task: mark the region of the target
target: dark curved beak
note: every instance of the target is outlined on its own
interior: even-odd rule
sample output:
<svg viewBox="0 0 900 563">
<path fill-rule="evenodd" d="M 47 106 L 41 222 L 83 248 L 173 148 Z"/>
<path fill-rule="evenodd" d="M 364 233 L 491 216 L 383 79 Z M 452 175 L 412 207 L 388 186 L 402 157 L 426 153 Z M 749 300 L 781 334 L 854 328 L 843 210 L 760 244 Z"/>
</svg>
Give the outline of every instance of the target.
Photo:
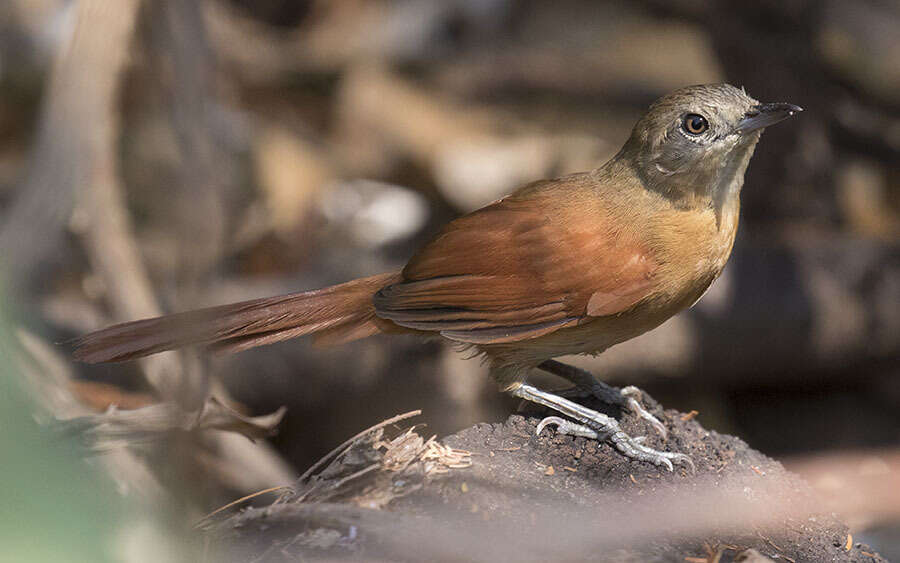
<svg viewBox="0 0 900 563">
<path fill-rule="evenodd" d="M 797 105 L 786 103 L 769 103 L 755 106 L 745 114 L 745 116 L 738 124 L 737 131 L 743 133 L 755 131 L 772 125 L 790 117 L 804 110 Z"/>
</svg>

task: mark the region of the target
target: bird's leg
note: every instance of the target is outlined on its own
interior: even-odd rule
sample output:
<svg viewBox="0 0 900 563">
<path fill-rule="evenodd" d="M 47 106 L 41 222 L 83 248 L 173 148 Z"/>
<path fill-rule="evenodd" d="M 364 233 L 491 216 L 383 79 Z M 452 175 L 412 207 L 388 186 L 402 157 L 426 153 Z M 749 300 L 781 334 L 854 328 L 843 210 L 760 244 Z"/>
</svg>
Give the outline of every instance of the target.
<svg viewBox="0 0 900 563">
<path fill-rule="evenodd" d="M 682 463 L 694 469 L 693 463 L 686 454 L 660 451 L 642 445 L 643 438 L 632 438 L 622 430 L 615 419 L 554 394 L 543 391 L 527 383 L 518 383 L 508 391 L 514 396 L 551 408 L 577 421 L 581 424 L 573 424 L 557 417 L 546 418 L 539 426 L 539 431 L 551 423 L 557 424 L 559 429 L 563 431 L 569 430 L 573 434 L 606 440 L 627 457 L 665 467 L 672 472 L 674 463 Z"/>
<path fill-rule="evenodd" d="M 667 438 L 667 430 L 660 420 L 645 409 L 640 402 L 642 396 L 641 392 L 637 387 L 629 386 L 620 389 L 609 385 L 597 379 L 588 371 L 554 360 L 547 360 L 536 366 L 540 369 L 563 378 L 572 383 L 582 396 L 592 396 L 608 404 L 619 406 L 632 412 L 650 423 L 663 438 Z"/>
</svg>

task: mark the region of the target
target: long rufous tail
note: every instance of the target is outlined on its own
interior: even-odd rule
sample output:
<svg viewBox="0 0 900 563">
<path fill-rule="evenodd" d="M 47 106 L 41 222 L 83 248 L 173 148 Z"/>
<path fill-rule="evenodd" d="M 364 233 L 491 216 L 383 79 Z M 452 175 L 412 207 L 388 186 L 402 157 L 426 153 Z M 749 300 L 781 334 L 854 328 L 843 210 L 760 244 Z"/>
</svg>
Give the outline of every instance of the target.
<svg viewBox="0 0 900 563">
<path fill-rule="evenodd" d="M 206 346 L 220 352 L 235 352 L 300 336 L 314 333 L 318 343 L 336 344 L 367 337 L 380 332 L 387 322 L 377 319 L 372 301 L 373 294 L 383 287 L 401 280 L 398 273 L 386 273 L 316 290 L 254 300 L 119 324 L 83 336 L 75 340 L 74 359 L 90 363 L 126 361 L 168 350 L 191 346 Z"/>
</svg>

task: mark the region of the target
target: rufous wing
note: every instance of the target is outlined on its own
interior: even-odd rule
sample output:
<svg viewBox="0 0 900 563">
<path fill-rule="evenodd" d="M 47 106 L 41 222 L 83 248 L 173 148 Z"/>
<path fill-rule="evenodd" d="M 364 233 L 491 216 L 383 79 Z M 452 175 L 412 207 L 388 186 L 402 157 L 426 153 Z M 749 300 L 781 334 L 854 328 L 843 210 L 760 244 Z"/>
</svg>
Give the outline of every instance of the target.
<svg viewBox="0 0 900 563">
<path fill-rule="evenodd" d="M 612 219 L 600 209 L 576 206 L 565 210 L 548 194 L 534 189 L 512 196 L 449 223 L 437 237 L 412 258 L 402 273 L 403 281 L 381 289 L 373 298 L 377 316 L 411 329 L 438 332 L 449 339 L 474 344 L 497 344 L 534 338 L 602 316 L 622 313 L 650 295 L 655 289 L 654 275 L 657 265 L 635 237 L 617 230 Z"/>
</svg>

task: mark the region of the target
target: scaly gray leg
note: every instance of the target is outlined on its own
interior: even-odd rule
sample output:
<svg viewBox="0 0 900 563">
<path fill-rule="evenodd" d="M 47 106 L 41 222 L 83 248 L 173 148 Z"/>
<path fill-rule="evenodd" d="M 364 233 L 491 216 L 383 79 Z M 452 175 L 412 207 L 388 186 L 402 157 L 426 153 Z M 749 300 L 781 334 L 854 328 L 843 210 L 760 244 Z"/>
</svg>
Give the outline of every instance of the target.
<svg viewBox="0 0 900 563">
<path fill-rule="evenodd" d="M 536 366 L 542 370 L 561 377 L 574 384 L 577 389 L 581 391 L 582 396 L 592 396 L 608 404 L 619 406 L 634 413 L 650 423 L 663 438 L 667 438 L 667 431 L 662 422 L 644 408 L 640 402 L 642 396 L 641 392 L 637 387 L 629 386 L 619 389 L 596 379 L 590 372 L 555 360 L 547 360 Z"/>
<path fill-rule="evenodd" d="M 628 458 L 646 462 L 673 470 L 673 462 L 686 464 L 694 471 L 694 465 L 690 458 L 684 454 L 655 450 L 643 445 L 641 438 L 632 438 L 623 431 L 615 419 L 551 393 L 543 391 L 527 383 L 521 383 L 509 390 L 513 396 L 551 408 L 583 424 L 573 424 L 556 417 L 541 422 L 540 429 L 551 423 L 558 424 L 560 430 L 573 430 L 575 434 L 606 440 Z"/>
</svg>

